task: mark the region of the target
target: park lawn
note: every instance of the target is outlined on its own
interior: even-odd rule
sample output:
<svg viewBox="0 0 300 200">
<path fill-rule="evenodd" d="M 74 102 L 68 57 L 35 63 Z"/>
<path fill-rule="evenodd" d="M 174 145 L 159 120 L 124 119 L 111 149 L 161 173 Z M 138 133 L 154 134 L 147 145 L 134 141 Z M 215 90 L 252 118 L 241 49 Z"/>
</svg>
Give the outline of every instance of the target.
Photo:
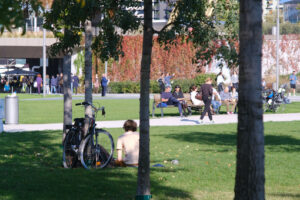
<svg viewBox="0 0 300 200">
<path fill-rule="evenodd" d="M 0 135 L 0 200 L 7 200 L 21 199 L 25 200 L 80 199 L 134 199 L 136 188 L 137 168 L 119 168 L 88 171 L 82 168 L 72 169 L 62 169 L 61 164 L 61 131 L 44 131 L 43 132 L 5 133 Z M 151 168 L 151 191 L 154 200 L 177 199 L 225 200 L 233 199 L 236 157 L 236 124 L 216 125 L 173 127 L 152 127 L 150 131 L 150 141 L 151 165 L 159 163 L 166 166 L 162 168 Z M 273 200 L 292 200 L 299 199 L 300 180 L 299 165 L 300 137 L 299 133 L 300 121 L 293 122 L 273 122 L 265 123 L 265 151 L 266 199 Z M 116 141 L 118 136 L 123 133 L 121 129 L 109 129 Z M 175 159 L 179 160 L 179 165 L 172 165 L 170 162 Z"/>
<path fill-rule="evenodd" d="M 43 98 L 43 94 L 41 92 L 40 96 L 39 94 L 30 94 L 18 93 L 17 95 L 19 99 L 19 100 L 26 99 L 34 99 Z M 7 96 L 12 94 L 10 93 L 0 93 L 0 98 L 5 98 Z M 49 98 L 62 97 L 62 95 L 47 95 L 46 98 Z"/>
<path fill-rule="evenodd" d="M 19 123 L 24 124 L 54 123 L 63 123 L 63 100 L 21 100 L 19 103 Z M 100 113 L 97 117 L 98 121 L 114 120 L 139 119 L 139 99 L 105 99 L 103 100 L 94 100 L 94 104 L 105 107 L 106 111 L 106 115 L 104 118 Z M 82 102 L 82 100 L 73 100 L 73 118 L 82 117 L 84 116 L 84 111 L 82 106 L 75 106 L 75 102 L 76 103 Z M 283 113 L 300 113 L 300 102 L 295 102 L 287 105 Z M 178 107 L 163 109 L 165 116 L 179 116 Z M 161 116 L 160 112 L 161 112 L 160 108 L 155 108 L 155 114 L 156 118 Z M 152 117 L 152 100 L 150 100 L 149 110 Z M 221 110 L 221 114 L 225 114 L 225 106 L 222 106 Z M 195 111 L 192 113 L 195 115 L 199 115 L 199 112 Z"/>
</svg>

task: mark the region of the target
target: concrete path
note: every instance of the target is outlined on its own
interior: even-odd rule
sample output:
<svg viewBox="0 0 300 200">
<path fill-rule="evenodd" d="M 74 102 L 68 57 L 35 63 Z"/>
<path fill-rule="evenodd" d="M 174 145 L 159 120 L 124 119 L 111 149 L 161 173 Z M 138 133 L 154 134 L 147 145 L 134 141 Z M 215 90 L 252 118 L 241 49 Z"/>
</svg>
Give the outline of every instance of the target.
<svg viewBox="0 0 300 200">
<path fill-rule="evenodd" d="M 175 117 L 151 118 L 150 121 L 150 126 L 182 126 L 195 125 L 199 125 L 199 116 L 190 116 L 185 118 Z M 62 130 L 62 123 L 58 123 L 56 124 L 28 124 L 8 125 L 4 125 L 4 132 L 18 132 L 33 131 L 56 130 Z M 277 122 L 282 121 L 300 121 L 300 116 L 300 113 L 292 113 L 290 114 L 268 114 L 264 115 L 264 122 L 268 122 L 272 121 Z M 237 117 L 236 113 L 231 115 L 214 115 L 213 118 L 216 124 L 222 124 L 237 123 Z M 106 128 L 121 128 L 125 120 L 119 120 L 117 121 L 103 121 L 97 122 L 97 127 Z M 204 124 L 200 125 L 210 125 L 207 115 L 204 119 Z M 139 120 L 134 120 L 138 123 L 139 123 Z M 300 128 L 300 122 L 299 123 Z"/>
</svg>

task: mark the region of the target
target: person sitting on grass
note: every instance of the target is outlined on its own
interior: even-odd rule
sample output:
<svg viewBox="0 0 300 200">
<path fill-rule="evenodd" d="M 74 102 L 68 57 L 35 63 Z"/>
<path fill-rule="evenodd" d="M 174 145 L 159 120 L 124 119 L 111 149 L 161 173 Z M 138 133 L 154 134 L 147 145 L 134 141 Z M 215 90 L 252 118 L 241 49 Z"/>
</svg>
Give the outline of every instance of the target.
<svg viewBox="0 0 300 200">
<path fill-rule="evenodd" d="M 180 117 L 183 117 L 182 110 L 182 106 L 179 100 L 178 100 L 174 97 L 173 96 L 171 92 L 171 87 L 170 85 L 166 85 L 165 88 L 165 93 L 164 91 L 161 95 L 161 101 L 166 103 L 168 105 L 173 105 L 177 107 L 178 107 L 179 113 L 180 113 Z"/>
<path fill-rule="evenodd" d="M 120 136 L 117 141 L 117 159 L 114 163 L 118 166 L 138 166 L 139 152 L 139 134 L 140 133 L 136 132 L 137 128 L 137 123 L 132 120 L 128 120 L 124 123 L 123 128 L 126 132 Z M 124 159 L 123 156 L 123 152 L 124 154 Z"/>
<path fill-rule="evenodd" d="M 236 104 L 236 100 L 234 99 L 229 91 L 229 89 L 227 85 L 222 92 L 221 90 L 220 97 L 221 95 L 222 104 L 226 104 L 227 114 L 233 114 L 233 112 L 235 108 Z M 231 109 L 229 109 L 229 105 L 232 105 Z"/>
</svg>

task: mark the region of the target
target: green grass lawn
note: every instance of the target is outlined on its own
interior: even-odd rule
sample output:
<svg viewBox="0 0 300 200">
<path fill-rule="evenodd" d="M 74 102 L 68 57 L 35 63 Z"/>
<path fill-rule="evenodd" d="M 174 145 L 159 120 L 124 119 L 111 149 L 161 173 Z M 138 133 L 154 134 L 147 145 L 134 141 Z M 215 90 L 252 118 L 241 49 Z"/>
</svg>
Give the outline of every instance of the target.
<svg viewBox="0 0 300 200">
<path fill-rule="evenodd" d="M 32 124 L 47 123 L 61 123 L 63 120 L 63 100 L 41 100 L 29 101 L 24 99 L 19 101 L 19 123 L 23 124 L 23 123 L 27 124 L 34 123 Z M 98 115 L 97 120 L 114 120 L 139 119 L 139 99 L 114 99 L 112 100 L 106 99 L 102 100 L 95 100 L 94 103 L 106 107 L 106 114 L 105 118 L 101 116 L 101 114 Z M 73 100 L 73 118 L 78 117 L 84 117 L 84 111 L 82 106 L 75 106 L 75 102 L 76 103 L 82 102 L 82 100 Z M 286 110 L 282 113 L 300 113 L 300 102 L 296 102 L 291 104 L 286 105 Z M 177 108 L 168 108 L 164 110 L 165 116 L 179 116 Z M 160 108 L 155 108 L 155 116 L 160 116 Z M 150 100 L 150 115 L 152 112 L 152 100 Z M 221 113 L 225 113 L 225 108 L 226 107 L 222 106 Z M 194 111 L 194 115 L 199 115 L 199 112 Z"/>
<path fill-rule="evenodd" d="M 0 134 L 0 199 L 5 200 L 24 199 L 22 200 L 83 199 L 134 199 L 136 188 L 137 168 L 119 168 L 88 171 L 81 168 L 73 169 L 62 169 L 61 164 L 61 131 L 45 131 L 43 132 L 11 133 Z M 153 198 L 161 200 L 170 199 L 185 199 L 222 200 L 233 199 L 236 158 L 236 125 L 228 125 L 195 126 L 183 127 L 152 127 L 150 132 L 151 142 L 151 165 L 159 163 L 166 166 L 163 168 L 151 168 L 151 191 Z M 265 151 L 266 199 L 275 200 L 295 200 L 300 198 L 300 177 L 299 168 L 300 137 L 299 133 L 300 121 L 295 122 L 265 123 Z M 116 141 L 117 137 L 122 134 L 122 129 L 109 129 Z M 179 159 L 179 165 L 172 165 L 170 160 Z"/>
<path fill-rule="evenodd" d="M 24 99 L 32 99 L 43 98 L 43 94 L 41 92 L 40 96 L 39 94 L 20 94 L 18 93 L 17 95 L 19 99 L 19 100 Z M 47 98 L 62 97 L 62 95 L 46 95 L 46 99 Z M 0 93 L 0 98 L 6 98 L 4 97 L 12 94 L 10 93 Z"/>
</svg>

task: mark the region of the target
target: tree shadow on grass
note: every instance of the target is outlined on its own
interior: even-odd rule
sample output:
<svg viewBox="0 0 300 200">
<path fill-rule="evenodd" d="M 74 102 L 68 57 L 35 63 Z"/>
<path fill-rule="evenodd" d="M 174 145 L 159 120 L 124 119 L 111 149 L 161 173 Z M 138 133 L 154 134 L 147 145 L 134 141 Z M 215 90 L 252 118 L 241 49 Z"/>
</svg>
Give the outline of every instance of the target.
<svg viewBox="0 0 300 200">
<path fill-rule="evenodd" d="M 223 146 L 223 148 L 214 149 L 213 151 L 223 152 L 227 151 L 231 151 L 231 150 L 236 148 L 236 142 L 237 138 L 236 133 L 232 132 L 215 133 L 209 132 L 204 132 L 198 131 L 200 132 L 191 131 L 193 132 L 185 132 L 183 135 L 181 132 L 165 135 L 156 135 L 158 136 L 181 141 L 206 145 L 216 145 Z M 278 135 L 273 135 L 267 134 L 269 135 L 265 135 L 265 149 L 275 152 L 296 152 L 300 151 L 300 140 L 296 138 L 289 136 Z M 211 149 L 207 149 L 207 151 L 212 151 Z"/>
<path fill-rule="evenodd" d="M 286 193 L 279 193 L 277 194 L 270 194 L 270 196 L 273 196 L 279 198 L 287 198 L 296 199 L 294 200 L 299 199 L 300 199 L 300 194 L 296 194 Z"/>
<path fill-rule="evenodd" d="M 53 131 L 46 131 L 44 132 L 8 133 L 0 135 L 0 199 L 20 199 L 41 200 L 66 199 L 134 199 L 135 195 L 137 179 L 137 168 L 119 168 L 88 171 L 82 168 L 70 169 L 63 169 L 61 165 L 61 157 L 62 153 L 61 146 L 61 133 Z M 153 195 L 165 199 L 181 198 L 186 199 L 191 199 L 190 193 L 177 188 L 163 185 L 160 182 L 151 180 L 151 184 Z M 152 173 L 156 171 L 168 173 L 169 172 L 175 172 L 162 169 L 155 169 Z"/>
</svg>

